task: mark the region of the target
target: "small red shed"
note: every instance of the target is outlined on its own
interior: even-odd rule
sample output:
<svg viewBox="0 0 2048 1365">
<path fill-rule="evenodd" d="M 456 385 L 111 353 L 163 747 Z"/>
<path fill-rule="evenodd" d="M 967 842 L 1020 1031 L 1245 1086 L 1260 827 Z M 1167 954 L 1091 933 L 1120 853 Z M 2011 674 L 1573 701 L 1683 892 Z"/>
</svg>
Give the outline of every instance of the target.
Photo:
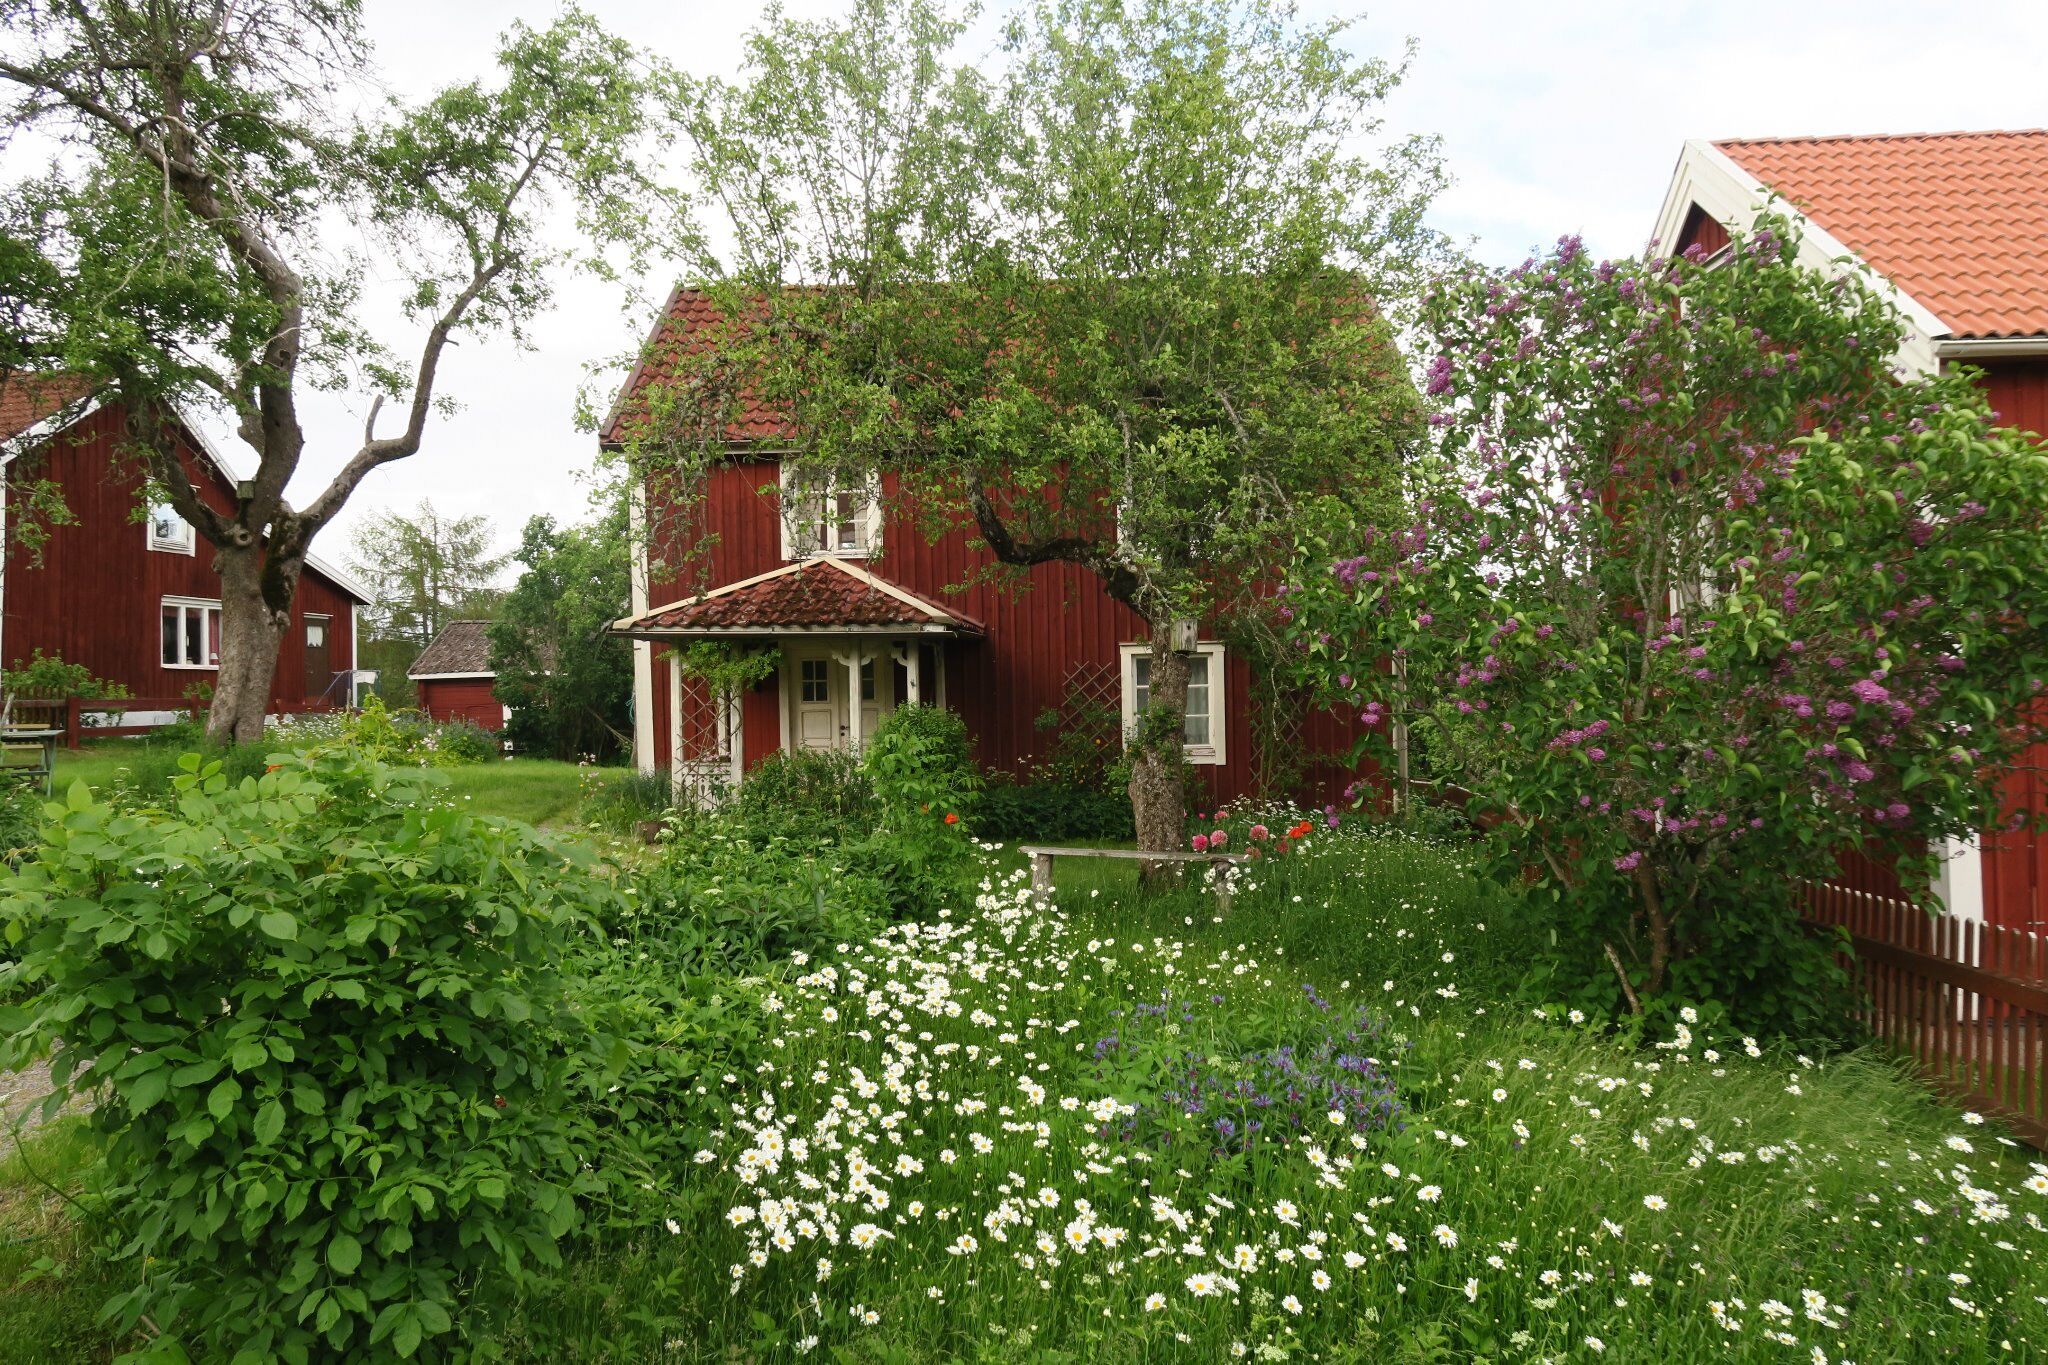
<svg viewBox="0 0 2048 1365">
<path fill-rule="evenodd" d="M 460 620 L 450 622 L 415 660 L 407 675 L 417 688 L 419 707 L 437 721 L 466 720 L 494 732 L 502 729 L 509 718 L 509 709 L 497 700 L 494 691 L 496 674 L 489 661 L 488 620 Z"/>
</svg>

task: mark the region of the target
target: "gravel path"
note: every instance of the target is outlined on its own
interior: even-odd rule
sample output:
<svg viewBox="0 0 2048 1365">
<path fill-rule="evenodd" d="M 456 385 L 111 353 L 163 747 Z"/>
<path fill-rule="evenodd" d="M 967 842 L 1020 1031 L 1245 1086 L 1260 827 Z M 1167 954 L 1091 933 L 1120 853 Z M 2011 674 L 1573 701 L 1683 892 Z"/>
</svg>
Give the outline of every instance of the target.
<svg viewBox="0 0 2048 1365">
<path fill-rule="evenodd" d="M 20 1123 L 23 1132 L 29 1131 L 44 1122 L 37 1103 L 52 1090 L 48 1062 L 41 1062 L 31 1067 L 12 1072 L 0 1072 L 0 1155 L 11 1145 L 16 1123 Z"/>
</svg>

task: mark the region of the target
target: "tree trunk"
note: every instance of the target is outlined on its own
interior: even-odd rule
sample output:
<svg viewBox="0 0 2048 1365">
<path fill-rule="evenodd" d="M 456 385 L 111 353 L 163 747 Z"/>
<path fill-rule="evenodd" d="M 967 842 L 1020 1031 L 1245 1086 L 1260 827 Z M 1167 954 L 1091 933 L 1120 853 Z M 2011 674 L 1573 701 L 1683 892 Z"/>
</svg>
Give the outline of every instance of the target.
<svg viewBox="0 0 2048 1365">
<path fill-rule="evenodd" d="M 1186 657 L 1172 651 L 1172 619 L 1152 621 L 1147 708 L 1137 719 L 1129 791 L 1133 804 L 1138 848 L 1142 851 L 1181 851 L 1185 832 L 1185 784 L 1184 723 L 1189 667 Z M 1178 880 L 1179 864 L 1141 863 L 1141 886 L 1157 889 Z"/>
<path fill-rule="evenodd" d="M 1671 925 L 1660 894 L 1651 860 L 1645 858 L 1636 868 L 1635 878 L 1645 915 L 1650 938 L 1650 952 L 1649 971 L 1644 993 L 1653 996 L 1661 994 L 1671 954 Z"/>
<path fill-rule="evenodd" d="M 215 563 L 221 575 L 222 606 L 219 663 L 206 730 L 208 741 L 219 744 L 261 743 L 280 646 L 291 621 L 291 606 L 302 562 L 282 556 L 265 557 L 261 547 L 223 547 Z"/>
</svg>

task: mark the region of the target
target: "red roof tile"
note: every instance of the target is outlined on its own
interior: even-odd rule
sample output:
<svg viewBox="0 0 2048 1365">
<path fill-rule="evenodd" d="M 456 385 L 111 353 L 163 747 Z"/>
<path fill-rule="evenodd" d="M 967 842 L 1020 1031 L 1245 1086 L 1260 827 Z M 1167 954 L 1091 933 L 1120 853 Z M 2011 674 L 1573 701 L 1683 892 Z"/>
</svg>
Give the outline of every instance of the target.
<svg viewBox="0 0 2048 1365">
<path fill-rule="evenodd" d="M 818 556 L 650 611 L 646 615 L 614 623 L 614 633 L 648 634 L 775 630 L 939 629 L 970 634 L 981 634 L 980 625 L 861 568 L 829 556 Z"/>
<path fill-rule="evenodd" d="M 651 386 L 674 380 L 680 359 L 702 353 L 714 347 L 725 322 L 721 310 L 705 290 L 678 286 L 643 349 L 641 357 L 626 382 L 600 436 L 607 443 L 626 440 L 636 419 L 645 416 L 644 395 Z M 769 440 L 792 434 L 785 414 L 770 409 L 753 391 L 743 390 L 738 396 L 737 411 L 727 427 L 726 440 L 737 442 Z"/>
<path fill-rule="evenodd" d="M 1728 140 L 1714 145 L 1946 323 L 1955 337 L 1997 337 L 2048 334 L 2048 129 L 1945 134 Z"/>
<path fill-rule="evenodd" d="M 62 373 L 17 374 L 0 384 L 0 440 L 10 439 L 56 413 L 69 404 L 90 394 L 93 386 L 81 376 Z"/>
</svg>

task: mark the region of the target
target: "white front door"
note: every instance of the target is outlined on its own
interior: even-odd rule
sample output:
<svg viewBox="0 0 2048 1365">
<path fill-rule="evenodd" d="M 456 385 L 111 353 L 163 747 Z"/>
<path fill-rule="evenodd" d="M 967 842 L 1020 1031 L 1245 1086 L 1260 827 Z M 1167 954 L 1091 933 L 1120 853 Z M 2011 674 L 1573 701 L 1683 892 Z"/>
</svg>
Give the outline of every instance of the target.
<svg viewBox="0 0 2048 1365">
<path fill-rule="evenodd" d="M 851 705 L 855 692 L 854 675 L 855 645 L 816 645 L 792 649 L 786 656 L 791 672 L 786 674 L 792 748 L 819 750 L 852 747 Z M 887 646 L 869 643 L 859 649 L 865 656 L 858 667 L 858 699 L 861 737 L 870 736 L 896 704 L 895 662 Z"/>
<path fill-rule="evenodd" d="M 828 750 L 840 747 L 843 741 L 843 718 L 845 714 L 845 671 L 824 651 L 796 655 L 793 660 L 796 671 L 792 731 L 795 747 L 802 749 Z"/>
</svg>

